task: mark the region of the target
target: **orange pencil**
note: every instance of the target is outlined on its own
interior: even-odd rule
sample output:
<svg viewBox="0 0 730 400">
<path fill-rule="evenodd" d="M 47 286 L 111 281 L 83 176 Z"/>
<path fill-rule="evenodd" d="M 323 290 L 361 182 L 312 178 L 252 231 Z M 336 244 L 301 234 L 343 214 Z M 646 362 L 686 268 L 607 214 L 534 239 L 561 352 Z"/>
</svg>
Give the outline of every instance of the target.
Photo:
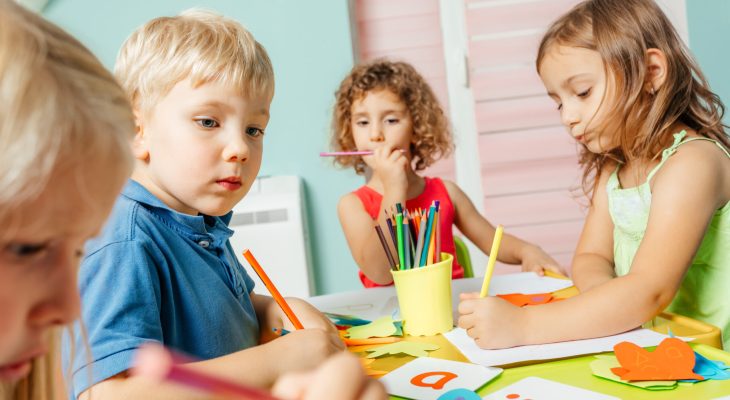
<svg viewBox="0 0 730 400">
<path fill-rule="evenodd" d="M 243 253 L 243 255 L 252 267 L 271 294 L 274 299 L 287 316 L 297 330 L 305 328 L 303 326 L 289 306 L 288 304 L 266 274 L 249 249 L 246 249 Z"/>
</svg>

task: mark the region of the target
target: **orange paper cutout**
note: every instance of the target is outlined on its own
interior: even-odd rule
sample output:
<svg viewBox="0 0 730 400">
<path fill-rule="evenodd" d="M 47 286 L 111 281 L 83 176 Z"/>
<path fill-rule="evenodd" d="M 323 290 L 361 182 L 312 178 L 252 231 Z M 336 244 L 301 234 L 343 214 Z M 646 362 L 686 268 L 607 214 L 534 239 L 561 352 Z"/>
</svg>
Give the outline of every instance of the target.
<svg viewBox="0 0 730 400">
<path fill-rule="evenodd" d="M 412 385 L 420 387 L 428 387 L 432 388 L 436 390 L 440 390 L 450 381 L 458 377 L 459 376 L 451 372 L 443 371 L 434 371 L 430 372 L 426 372 L 418 375 L 412 378 L 410 382 Z M 432 383 L 424 382 L 424 380 L 434 376 L 441 376 L 440 379 Z"/>
<path fill-rule="evenodd" d="M 630 381 L 661 380 L 674 380 L 689 379 L 704 380 L 704 377 L 693 372 L 695 361 L 694 352 L 688 344 L 677 338 L 667 338 L 662 341 L 652 353 L 630 342 L 622 342 L 614 346 L 615 355 L 621 366 L 610 370 L 622 379 Z"/>
<path fill-rule="evenodd" d="M 497 296 L 507 301 L 516 306 L 521 307 L 529 305 L 537 305 L 560 301 L 563 298 L 558 298 L 554 297 L 551 293 L 529 294 L 515 293 L 510 294 L 506 294 L 498 295 Z"/>
</svg>

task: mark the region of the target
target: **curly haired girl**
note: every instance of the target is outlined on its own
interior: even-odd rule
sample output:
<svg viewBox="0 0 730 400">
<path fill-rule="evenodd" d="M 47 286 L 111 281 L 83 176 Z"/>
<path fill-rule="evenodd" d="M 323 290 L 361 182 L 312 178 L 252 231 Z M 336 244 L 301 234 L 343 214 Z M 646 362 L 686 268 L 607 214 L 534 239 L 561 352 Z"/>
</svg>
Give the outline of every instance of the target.
<svg viewBox="0 0 730 400">
<path fill-rule="evenodd" d="M 451 133 L 444 113 L 431 89 L 419 73 L 408 63 L 377 60 L 370 63 L 355 66 L 341 84 L 337 92 L 333 120 L 333 148 L 338 151 L 365 151 L 373 154 L 361 156 L 343 155 L 335 159 L 341 166 L 354 168 L 356 172 L 367 176 L 367 183 L 355 191 L 342 196 L 338 206 L 338 215 L 351 251 L 360 269 L 359 275 L 364 286 L 369 287 L 390 284 L 392 280 L 387 260 L 376 233 L 372 228 L 374 220 L 385 225 L 386 216 L 384 211 L 397 203 L 404 203 L 407 209 L 426 208 L 435 200 L 440 201 L 439 219 L 442 251 L 453 254 L 455 249 L 452 231 L 453 224 L 485 253 L 489 250 L 496 228 L 480 215 L 470 200 L 455 183 L 437 178 L 420 176 L 416 174 L 451 152 L 453 146 Z M 559 271 L 558 264 L 540 248 L 510 235 L 504 235 L 499 255 L 499 261 L 512 264 L 521 263 L 524 270 L 532 270 L 542 274 L 544 267 Z M 455 260 L 452 271 L 453 278 L 463 278 L 464 270 Z"/>
</svg>

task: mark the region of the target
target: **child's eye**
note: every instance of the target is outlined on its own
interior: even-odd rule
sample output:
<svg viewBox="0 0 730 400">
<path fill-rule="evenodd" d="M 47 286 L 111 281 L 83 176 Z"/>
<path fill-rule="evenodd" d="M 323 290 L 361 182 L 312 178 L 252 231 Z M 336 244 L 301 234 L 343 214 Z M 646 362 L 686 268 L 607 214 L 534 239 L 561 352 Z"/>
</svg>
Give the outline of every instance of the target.
<svg viewBox="0 0 730 400">
<path fill-rule="evenodd" d="M 397 124 L 399 121 L 399 119 L 395 118 L 389 118 L 384 121 L 388 124 Z"/>
<path fill-rule="evenodd" d="M 254 137 L 258 137 L 264 135 L 264 131 L 261 129 L 253 127 L 250 127 L 246 128 L 246 134 L 249 136 Z"/>
<path fill-rule="evenodd" d="M 199 126 L 203 128 L 208 129 L 216 128 L 220 126 L 218 122 L 215 120 L 211 118 L 200 118 L 195 120 L 195 121 Z"/>
<path fill-rule="evenodd" d="M 577 94 L 578 97 L 582 98 L 587 97 L 590 93 L 591 89 L 590 88 L 582 92 Z"/>
<path fill-rule="evenodd" d="M 562 108 L 562 104 L 558 104 L 557 109 L 559 112 Z"/>
<path fill-rule="evenodd" d="M 355 125 L 361 127 L 367 126 L 370 123 L 366 120 L 359 120 L 355 122 Z"/>
<path fill-rule="evenodd" d="M 45 253 L 48 249 L 48 243 L 10 243 L 5 247 L 5 251 L 9 253 L 13 256 L 19 258 L 26 258 L 39 256 Z"/>
</svg>

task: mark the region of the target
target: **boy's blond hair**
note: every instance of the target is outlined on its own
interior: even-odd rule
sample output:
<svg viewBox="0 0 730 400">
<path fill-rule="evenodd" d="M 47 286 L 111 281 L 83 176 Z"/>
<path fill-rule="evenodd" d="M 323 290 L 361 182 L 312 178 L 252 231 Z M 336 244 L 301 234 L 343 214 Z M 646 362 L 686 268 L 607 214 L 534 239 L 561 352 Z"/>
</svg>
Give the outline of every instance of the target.
<svg viewBox="0 0 730 400">
<path fill-rule="evenodd" d="M 11 1 L 0 1 L 0 221 L 6 228 L 11 216 L 25 203 L 37 199 L 46 189 L 53 174 L 60 170 L 81 172 L 99 166 L 101 161 L 106 166 L 116 165 L 116 171 L 131 171 L 132 161 L 129 145 L 134 132 L 131 109 L 123 92 L 113 77 L 83 45 L 58 27 Z M 11 234 L 5 229 L 3 235 Z"/>
<path fill-rule="evenodd" d="M 274 88 L 273 67 L 266 51 L 240 23 L 209 11 L 190 9 L 174 17 L 162 17 L 151 20 L 136 30 L 124 43 L 117 58 L 115 73 L 136 110 L 148 112 L 181 80 L 190 79 L 194 87 L 210 82 L 217 82 L 237 90 L 245 97 L 256 96 L 272 96 Z"/>
</svg>

